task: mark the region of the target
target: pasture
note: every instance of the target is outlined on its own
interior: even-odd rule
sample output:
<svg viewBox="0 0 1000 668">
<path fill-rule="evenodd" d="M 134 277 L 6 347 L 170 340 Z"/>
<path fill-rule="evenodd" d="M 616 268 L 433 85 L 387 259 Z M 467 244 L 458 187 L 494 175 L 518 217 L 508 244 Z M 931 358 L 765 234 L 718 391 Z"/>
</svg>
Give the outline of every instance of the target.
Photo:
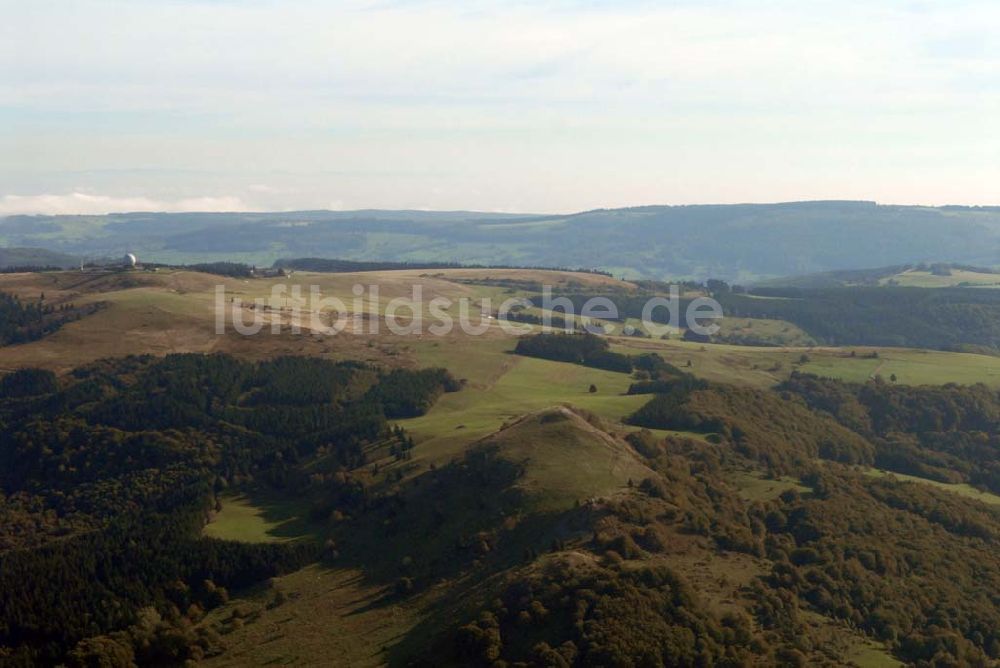
<svg viewBox="0 0 1000 668">
<path fill-rule="evenodd" d="M 203 529 L 203 535 L 215 538 L 245 542 L 263 543 L 292 541 L 311 535 L 320 528 L 307 521 L 306 508 L 287 497 L 268 493 L 243 493 L 220 496 L 221 508 Z"/>
</svg>

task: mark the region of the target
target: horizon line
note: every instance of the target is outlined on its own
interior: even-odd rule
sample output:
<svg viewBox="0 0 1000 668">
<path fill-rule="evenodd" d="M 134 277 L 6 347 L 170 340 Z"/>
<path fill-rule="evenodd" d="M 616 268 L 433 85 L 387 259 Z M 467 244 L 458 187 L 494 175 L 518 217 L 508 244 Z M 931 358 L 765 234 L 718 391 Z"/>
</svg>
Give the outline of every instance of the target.
<svg viewBox="0 0 1000 668">
<path fill-rule="evenodd" d="M 95 217 L 122 216 L 143 214 L 162 215 L 260 215 L 272 214 L 359 213 L 365 212 L 437 214 L 473 214 L 483 216 L 516 217 L 572 217 L 596 212 L 664 208 L 765 206 L 777 206 L 819 204 L 850 204 L 880 207 L 988 209 L 999 209 L 1000 204 L 959 204 L 953 203 L 935 204 L 885 202 L 862 199 L 809 199 L 799 200 L 717 202 L 705 202 L 674 204 L 663 203 L 597 207 L 567 212 L 490 211 L 473 209 L 446 209 L 365 207 L 346 209 L 315 208 L 267 209 L 197 209 L 174 211 L 159 209 L 143 209 L 112 211 L 101 213 L 13 213 L 0 215 L 0 220 L 21 217 L 34 218 L 57 217 Z"/>
</svg>

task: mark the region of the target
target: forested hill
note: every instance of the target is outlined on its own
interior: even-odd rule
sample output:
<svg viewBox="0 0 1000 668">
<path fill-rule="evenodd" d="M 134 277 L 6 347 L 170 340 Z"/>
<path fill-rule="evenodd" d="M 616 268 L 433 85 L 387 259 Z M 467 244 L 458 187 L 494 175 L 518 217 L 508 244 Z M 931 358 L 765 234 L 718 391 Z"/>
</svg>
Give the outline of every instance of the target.
<svg viewBox="0 0 1000 668">
<path fill-rule="evenodd" d="M 137 252 L 144 260 L 180 264 L 233 259 L 264 266 L 282 257 L 332 257 L 355 261 L 456 262 L 477 265 L 594 267 L 633 277 L 722 278 L 743 283 L 773 277 L 931 261 L 990 266 L 1000 264 L 1000 208 L 883 206 L 868 202 L 806 202 L 800 203 L 637 207 L 548 216 L 453 212 L 384 211 L 187 214 L 138 213 L 103 216 L 19 216 L 0 219 L 0 245 L 43 245 L 51 250 L 86 255 Z"/>
<path fill-rule="evenodd" d="M 178 355 L 158 359 L 150 356 L 108 360 L 77 369 L 64 380 L 45 370 L 23 369 L 0 378 L 0 602 L 0 666 L 65 665 L 66 653 L 80 640 L 140 623 L 146 613 L 217 605 L 226 588 L 245 586 L 299 567 L 318 556 L 318 547 L 309 541 L 274 547 L 201 538 L 200 530 L 221 489 L 254 481 L 280 488 L 303 486 L 297 462 L 323 460 L 310 473 L 364 465 L 367 446 L 385 444 L 401 455 L 413 445 L 400 428 L 393 429 L 387 420 L 423 414 L 444 391 L 457 391 L 459 384 L 443 369 L 382 371 L 356 362 L 333 363 L 319 358 L 284 357 L 254 364 L 223 355 Z M 142 640 L 99 638 L 93 642 L 128 652 L 138 665 L 183 665 L 190 646 L 209 642 L 204 636 L 177 643 L 177 635 L 191 626 L 176 618 L 153 635 L 141 631 Z M 130 659 L 111 662 L 71 658 L 70 665 L 134 665 Z"/>
</svg>

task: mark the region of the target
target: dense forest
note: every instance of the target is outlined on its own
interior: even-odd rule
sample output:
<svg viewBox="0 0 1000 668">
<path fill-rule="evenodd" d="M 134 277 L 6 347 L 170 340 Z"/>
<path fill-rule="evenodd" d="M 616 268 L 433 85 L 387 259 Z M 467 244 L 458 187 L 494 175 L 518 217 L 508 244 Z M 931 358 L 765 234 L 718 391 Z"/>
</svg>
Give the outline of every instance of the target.
<svg viewBox="0 0 1000 668">
<path fill-rule="evenodd" d="M 988 665 L 1000 658 L 1000 615 L 991 594 L 1000 582 L 1000 569 L 993 555 L 1000 533 L 1000 517 L 992 508 L 926 485 L 860 475 L 854 465 L 870 464 L 951 482 L 964 481 L 995 488 L 992 474 L 1000 447 L 993 437 L 1000 417 L 1000 394 L 983 386 L 905 387 L 873 382 L 859 386 L 798 374 L 774 392 L 696 382 L 681 376 L 660 386 L 664 390 L 630 418 L 634 424 L 706 434 L 708 444 L 672 437 L 659 441 L 646 431 L 628 438 L 670 482 L 644 480 L 639 488 L 652 499 L 669 499 L 686 510 L 686 530 L 710 536 L 723 549 L 765 556 L 771 563 L 771 572 L 741 594 L 754 600 L 755 614 L 785 665 L 807 665 L 804 654 L 819 648 L 813 639 L 804 640 L 805 611 L 815 611 L 843 621 L 887 643 L 898 657 L 917 666 Z M 758 462 L 776 479 L 780 473 L 802 480 L 809 494 L 792 489 L 771 500 L 737 504 L 717 475 L 740 459 Z M 602 563 L 613 571 L 617 562 L 640 560 L 665 549 L 669 542 L 651 540 L 656 512 L 632 506 L 627 514 L 630 537 L 613 542 L 595 531 L 592 547 L 615 546 Z M 553 626 L 544 641 L 553 651 L 562 652 L 560 639 L 572 642 L 572 665 L 581 665 L 578 652 L 600 640 L 556 629 L 587 629 L 586 618 L 598 610 L 591 583 L 588 602 L 566 610 L 564 597 L 547 616 L 576 611 L 584 626 Z M 709 488 L 712 504 L 678 500 L 680 471 L 700 470 L 695 479 Z M 567 574 L 544 586 L 523 584 L 549 610 L 548 592 Z M 478 636 L 503 623 L 499 613 L 466 632 Z M 697 665 L 693 654 L 679 654 L 676 645 L 667 665 Z M 719 632 L 701 631 L 717 641 L 731 636 Z M 649 604 L 636 602 L 635 616 Z M 641 639 L 628 640 L 640 652 Z"/>
<path fill-rule="evenodd" d="M 422 414 L 442 392 L 458 390 L 459 384 L 442 370 L 384 372 L 362 364 L 287 357 L 254 364 L 222 355 L 178 354 L 163 358 L 131 357 L 84 366 L 62 380 L 43 370 L 23 370 L 3 377 L 0 388 L 0 665 L 54 664 L 87 637 L 122 646 L 151 663 L 185 659 L 200 646 L 198 637 L 178 646 L 176 623 L 192 603 L 206 609 L 219 603 L 226 588 L 245 586 L 317 559 L 320 547 L 308 541 L 279 546 L 233 543 L 198 537 L 219 490 L 257 480 L 278 489 L 287 485 L 297 463 L 321 452 L 331 466 L 357 467 L 365 462 L 364 445 L 386 439 L 406 441 L 405 435 L 390 426 L 389 419 Z M 165 621 L 164 636 L 132 647 L 127 639 L 148 609 Z"/>
<path fill-rule="evenodd" d="M 845 426 L 863 435 L 876 445 L 876 463 L 882 468 L 945 482 L 965 482 L 1000 493 L 1000 392 L 983 385 L 965 386 L 953 385 L 916 387 L 879 382 L 853 384 L 796 373 L 778 389 L 802 398 L 809 406 L 832 416 Z"/>
<path fill-rule="evenodd" d="M 949 350 L 1000 349 L 1000 291 L 957 288 L 855 287 L 821 289 L 757 288 L 752 296 L 732 293 L 719 293 L 714 295 L 722 303 L 726 316 L 785 320 L 800 327 L 820 343 L 831 345 L 868 345 L 914 347 Z"/>
<path fill-rule="evenodd" d="M 715 440 L 727 442 L 739 453 L 764 465 L 771 475 L 800 472 L 803 466 L 818 458 L 850 464 L 871 464 L 874 460 L 874 447 L 860 435 L 836 423 L 833 419 L 811 411 L 803 402 L 785 398 L 771 391 L 708 383 L 683 377 L 668 384 L 667 391 L 657 394 L 645 405 L 628 418 L 629 423 L 648 428 L 667 429 L 708 434 Z"/>
<path fill-rule="evenodd" d="M 539 513 L 525 477 L 545 460 L 541 441 L 527 460 L 507 455 L 503 429 L 440 466 L 410 467 L 413 439 L 392 420 L 424 414 L 442 394 L 463 386 L 443 369 L 385 370 L 362 363 L 291 357 L 251 363 L 223 355 L 177 355 L 99 361 L 62 376 L 30 368 L 0 377 L 0 665 L 174 665 L 225 651 L 226 640 L 204 616 L 235 592 L 318 560 L 355 570 L 386 592 L 374 605 L 388 606 L 448 586 L 402 645 L 412 653 L 390 657 L 396 663 L 422 665 L 651 665 L 656 666 L 845 665 L 845 649 L 832 627 L 815 624 L 817 613 L 839 628 L 880 642 L 899 659 L 916 666 L 987 666 L 1000 660 L 1000 612 L 992 595 L 1000 586 L 1000 516 L 994 508 L 931 485 L 868 475 L 858 469 L 870 465 L 944 482 L 963 482 L 998 490 L 1000 393 L 984 386 L 911 387 L 877 382 L 850 384 L 798 373 L 772 391 L 706 382 L 652 353 L 624 357 L 620 370 L 633 376 L 628 392 L 650 397 L 627 421 L 647 429 L 620 433 L 596 417 L 577 410 L 578 430 L 642 472 L 609 496 L 582 495 Z M 200 536 L 221 492 L 254 484 L 295 498 L 324 531 L 301 541 L 272 544 L 235 543 Z M 606 341 L 588 334 L 547 334 L 523 338 L 524 353 L 581 365 L 610 353 Z M 751 575 L 740 582 L 717 576 L 726 605 L 711 601 L 688 560 L 754 565 Z M 742 470 L 778 487 L 773 495 L 746 495 L 732 481 Z M 569 420 L 567 411 L 554 410 L 537 418 L 539 426 Z M 534 443 L 532 431 L 508 437 Z"/>
<path fill-rule="evenodd" d="M 773 392 L 709 383 L 685 374 L 634 383 L 629 393 L 655 394 L 651 400 L 627 419 L 633 424 L 643 427 L 697 432 L 728 440 L 744 455 L 754 458 L 761 454 L 773 473 L 794 470 L 804 461 L 817 457 L 848 463 L 873 464 L 883 469 L 948 483 L 967 483 L 1000 493 L 1000 393 L 984 385 L 906 386 L 876 380 L 861 385 L 795 372 Z M 775 445 L 759 448 L 760 441 L 773 441 Z"/>
</svg>

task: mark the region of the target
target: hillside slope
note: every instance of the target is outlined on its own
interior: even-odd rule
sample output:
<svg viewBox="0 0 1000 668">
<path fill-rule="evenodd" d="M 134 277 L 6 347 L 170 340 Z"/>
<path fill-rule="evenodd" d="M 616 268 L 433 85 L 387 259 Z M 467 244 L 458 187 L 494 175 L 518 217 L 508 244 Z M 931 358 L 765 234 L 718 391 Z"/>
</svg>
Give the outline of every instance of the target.
<svg viewBox="0 0 1000 668">
<path fill-rule="evenodd" d="M 571 507 L 574 502 L 591 497 L 608 496 L 626 487 L 630 480 L 636 482 L 652 474 L 649 468 L 640 462 L 627 445 L 588 421 L 587 415 L 561 405 L 524 416 L 479 443 L 483 447 L 496 447 L 500 457 L 520 466 L 523 472 L 517 483 L 518 488 L 532 498 L 534 505 L 559 509 Z"/>
</svg>

